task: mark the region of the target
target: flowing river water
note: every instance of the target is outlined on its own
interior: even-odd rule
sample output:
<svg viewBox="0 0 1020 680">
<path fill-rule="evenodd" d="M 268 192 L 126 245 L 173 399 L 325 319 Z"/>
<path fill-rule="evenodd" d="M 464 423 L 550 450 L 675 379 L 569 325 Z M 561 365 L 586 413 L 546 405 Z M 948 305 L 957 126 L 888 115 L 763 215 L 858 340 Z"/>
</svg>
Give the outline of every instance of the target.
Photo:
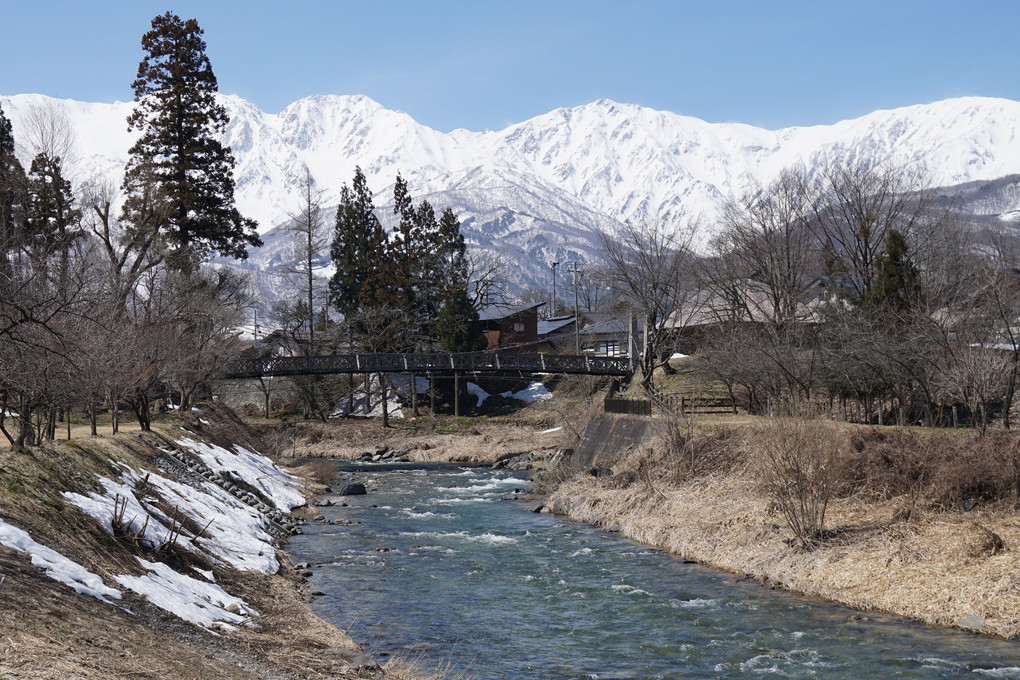
<svg viewBox="0 0 1020 680">
<path fill-rule="evenodd" d="M 790 593 L 768 589 L 726 573 L 680 560 L 666 553 L 569 520 L 530 512 L 526 503 L 501 500 L 502 495 L 527 486 L 518 473 L 439 465 L 337 465 L 370 488 L 369 495 L 331 499 L 349 506 L 322 508 L 324 518 L 341 524 L 311 523 L 287 545 L 294 559 L 312 564 L 311 589 L 325 593 L 314 602 L 318 614 L 349 632 L 379 659 L 398 654 L 477 679 L 552 680 L 575 678 L 1020 678 L 1020 643 L 925 627 L 891 616 L 867 614 Z"/>
</svg>

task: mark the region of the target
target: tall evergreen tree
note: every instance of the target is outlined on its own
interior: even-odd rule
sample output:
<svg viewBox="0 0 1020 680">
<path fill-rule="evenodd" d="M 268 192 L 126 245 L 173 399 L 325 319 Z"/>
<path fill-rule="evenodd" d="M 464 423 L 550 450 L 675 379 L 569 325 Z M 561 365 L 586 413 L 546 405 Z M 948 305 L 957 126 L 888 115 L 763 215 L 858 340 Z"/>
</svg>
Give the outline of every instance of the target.
<svg viewBox="0 0 1020 680">
<path fill-rule="evenodd" d="M 69 250 L 73 240 L 81 235 L 76 228 L 81 217 L 81 212 L 76 205 L 70 182 L 62 176 L 61 159 L 40 153 L 33 159 L 30 173 L 27 178 L 26 245 L 32 258 L 38 263 L 51 256 L 57 256 L 58 284 L 63 293 L 68 280 Z"/>
<path fill-rule="evenodd" d="M 439 284 L 436 289 L 439 293 L 436 318 L 436 331 L 441 349 L 453 352 L 478 351 L 485 349 L 486 344 L 478 312 L 471 303 L 469 295 L 469 269 L 466 254 L 466 245 L 460 230 L 460 222 L 451 208 L 446 208 L 440 217 L 437 233 L 437 266 L 434 271 L 438 274 Z"/>
<path fill-rule="evenodd" d="M 15 154 L 15 142 L 10 121 L 0 108 L 0 244 L 4 248 L 14 247 L 20 228 L 21 214 L 25 199 L 26 180 L 24 169 Z"/>
<path fill-rule="evenodd" d="M 141 37 L 145 55 L 139 65 L 136 79 L 132 84 L 137 107 L 128 119 L 129 130 L 140 130 L 142 135 L 130 150 L 123 187 L 127 196 L 123 215 L 132 225 L 150 224 L 152 212 L 162 213 L 166 238 L 178 255 L 177 264 L 186 264 L 205 257 L 212 251 L 244 260 L 248 246 L 261 245 L 255 221 L 241 216 L 234 204 L 233 155 L 218 139 L 229 122 L 225 108 L 216 102 L 217 81 L 205 51 L 203 32 L 195 19 L 184 20 L 169 12 L 152 19 L 152 29 Z"/>
<path fill-rule="evenodd" d="M 917 269 L 912 260 L 906 239 L 901 232 L 895 229 L 889 229 L 886 238 L 885 249 L 877 262 L 877 275 L 865 298 L 865 302 L 880 310 L 896 312 L 906 312 L 917 300 L 920 288 Z"/>
<path fill-rule="evenodd" d="M 398 172 L 394 186 L 394 206 L 393 211 L 399 218 L 391 240 L 387 244 L 387 260 L 391 268 L 390 275 L 391 285 L 388 291 L 388 303 L 406 312 L 414 312 L 419 310 L 421 255 L 422 236 L 420 222 L 423 216 L 415 209 L 406 182 Z"/>
<path fill-rule="evenodd" d="M 337 211 L 331 251 L 331 257 L 336 269 L 329 283 L 330 300 L 334 307 L 346 317 L 350 317 L 360 311 L 380 301 L 380 291 L 385 288 L 382 271 L 386 238 L 385 233 L 374 211 L 373 197 L 363 173 L 358 166 L 351 187 L 343 185 Z"/>
</svg>

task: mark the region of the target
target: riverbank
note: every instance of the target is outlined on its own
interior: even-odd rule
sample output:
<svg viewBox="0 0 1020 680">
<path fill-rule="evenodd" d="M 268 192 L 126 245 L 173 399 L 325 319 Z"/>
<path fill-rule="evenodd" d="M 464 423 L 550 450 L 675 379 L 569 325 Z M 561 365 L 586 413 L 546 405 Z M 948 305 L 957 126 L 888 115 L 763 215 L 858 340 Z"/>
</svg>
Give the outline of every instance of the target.
<svg viewBox="0 0 1020 680">
<path fill-rule="evenodd" d="M 1020 548 L 1020 521 L 1011 502 L 967 502 L 966 509 L 927 502 L 922 490 L 912 499 L 899 494 L 884 499 L 860 491 L 830 500 L 825 517 L 825 536 L 808 549 L 796 540 L 774 498 L 764 491 L 759 468 L 753 461 L 757 453 L 754 428 L 745 427 L 729 433 L 738 460 L 720 471 L 683 479 L 661 454 L 661 439 L 631 451 L 599 476 L 576 474 L 551 488 L 549 505 L 574 520 L 616 531 L 634 540 L 669 551 L 680 557 L 761 581 L 764 586 L 788 589 L 859 609 L 905 616 L 933 626 L 952 627 L 1013 639 L 1020 633 L 1020 583 L 1015 550 Z M 862 459 L 868 455 L 865 448 L 850 454 Z"/>
<path fill-rule="evenodd" d="M 228 411 L 206 404 L 190 414 L 165 416 L 150 433 L 133 432 L 52 442 L 23 452 L 0 450 L 0 679 L 200 678 L 293 680 L 316 678 L 422 678 L 413 665 L 398 661 L 382 669 L 344 632 L 318 618 L 309 606 L 308 572 L 294 565 L 275 540 L 296 528 L 305 498 L 301 478 L 314 478 L 314 469 L 282 470 L 258 452 L 264 443 Z"/>
<path fill-rule="evenodd" d="M 819 597 L 867 612 L 881 612 L 907 617 L 933 626 L 957 628 L 1005 638 L 1020 636 L 1020 574 L 1015 567 L 1015 551 L 1020 545 L 1020 521 L 1011 502 L 974 502 L 959 506 L 924 499 L 925 485 L 937 485 L 936 480 L 917 479 L 915 492 L 882 495 L 857 488 L 831 500 L 826 515 L 826 538 L 810 550 L 798 544 L 773 499 L 763 490 L 758 468 L 747 462 L 756 458 L 755 423 L 700 426 L 700 430 L 728 440 L 737 449 L 724 469 L 682 480 L 675 474 L 676 462 L 663 455 L 663 441 L 654 439 L 612 462 L 599 461 L 599 476 L 575 471 L 555 475 L 542 482 L 548 505 L 572 519 L 614 531 L 681 557 L 757 580 L 765 585 Z M 377 442 L 408 453 L 412 460 L 491 463 L 510 455 L 535 451 L 539 468 L 556 451 L 576 445 L 577 435 L 562 426 L 563 415 L 546 410 L 535 420 L 527 411 L 512 423 L 484 419 L 406 423 L 387 431 L 370 422 L 339 424 L 312 436 L 313 455 L 356 458 Z M 897 442 L 891 441 L 881 455 L 895 458 Z M 576 412 L 566 416 L 576 424 L 585 420 Z M 866 441 L 856 455 L 868 457 Z M 956 434 L 964 442 L 970 435 Z"/>
</svg>

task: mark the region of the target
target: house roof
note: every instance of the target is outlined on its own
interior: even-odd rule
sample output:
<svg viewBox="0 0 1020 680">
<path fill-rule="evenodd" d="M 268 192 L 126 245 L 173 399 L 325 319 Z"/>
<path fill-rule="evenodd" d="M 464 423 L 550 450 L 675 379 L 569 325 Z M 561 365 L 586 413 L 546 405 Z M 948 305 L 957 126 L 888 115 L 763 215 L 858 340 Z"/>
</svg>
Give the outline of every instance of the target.
<svg viewBox="0 0 1020 680">
<path fill-rule="evenodd" d="M 479 311 L 479 318 L 482 321 L 493 321 L 502 319 L 543 306 L 545 302 L 539 302 L 522 305 L 507 305 L 497 304 L 488 306 Z"/>
<path fill-rule="evenodd" d="M 546 335 L 568 328 L 572 328 L 574 324 L 574 317 L 559 317 L 538 322 L 537 327 L 537 333 L 540 337 Z"/>
<path fill-rule="evenodd" d="M 627 318 L 611 317 L 605 317 L 583 328 L 579 331 L 580 335 L 586 336 L 611 334 L 614 335 L 626 335 L 629 331 L 628 326 L 629 322 Z"/>
</svg>

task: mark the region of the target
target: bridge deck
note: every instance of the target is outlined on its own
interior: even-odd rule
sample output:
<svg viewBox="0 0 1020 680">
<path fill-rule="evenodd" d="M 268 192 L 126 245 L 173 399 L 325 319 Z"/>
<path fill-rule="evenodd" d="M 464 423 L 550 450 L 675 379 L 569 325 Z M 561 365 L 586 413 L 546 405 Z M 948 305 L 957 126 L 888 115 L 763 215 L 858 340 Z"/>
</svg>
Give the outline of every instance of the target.
<svg viewBox="0 0 1020 680">
<path fill-rule="evenodd" d="M 275 357 L 239 360 L 228 364 L 224 378 L 251 378 L 294 375 L 365 373 L 404 373 L 409 372 L 423 374 L 428 372 L 557 373 L 622 376 L 631 373 L 629 359 L 616 357 L 539 354 L 505 354 L 480 352 L 476 353 L 366 354 L 318 355 L 291 357 Z"/>
</svg>

